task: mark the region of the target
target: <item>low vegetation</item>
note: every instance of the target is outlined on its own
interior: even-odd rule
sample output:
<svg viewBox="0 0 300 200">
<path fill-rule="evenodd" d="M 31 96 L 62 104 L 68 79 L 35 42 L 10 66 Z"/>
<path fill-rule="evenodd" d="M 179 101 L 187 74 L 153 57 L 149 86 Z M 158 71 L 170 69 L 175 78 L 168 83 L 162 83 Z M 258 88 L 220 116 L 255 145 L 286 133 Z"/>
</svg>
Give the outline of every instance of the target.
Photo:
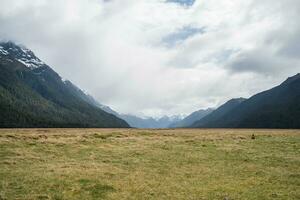
<svg viewBox="0 0 300 200">
<path fill-rule="evenodd" d="M 198 199 L 226 200 L 235 199 L 249 200 L 260 199 L 278 199 L 287 200 L 300 199 L 300 130 L 249 130 L 211 129 L 203 130 L 189 129 L 167 130 L 109 129 L 1 129 L 0 134 L 0 199 L 56 199 L 143 199 Z"/>
</svg>

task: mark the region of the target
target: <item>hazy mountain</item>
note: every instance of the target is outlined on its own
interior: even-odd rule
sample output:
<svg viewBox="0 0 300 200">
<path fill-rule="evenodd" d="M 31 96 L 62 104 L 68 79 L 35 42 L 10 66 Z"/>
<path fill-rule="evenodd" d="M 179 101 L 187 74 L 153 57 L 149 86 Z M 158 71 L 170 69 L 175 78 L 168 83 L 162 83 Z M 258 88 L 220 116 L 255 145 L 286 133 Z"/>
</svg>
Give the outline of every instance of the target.
<svg viewBox="0 0 300 200">
<path fill-rule="evenodd" d="M 100 103 L 91 96 L 87 94 L 86 94 L 69 81 L 65 81 L 65 82 L 67 86 L 68 87 L 72 89 L 73 93 L 80 97 L 81 99 L 97 107 L 98 107 L 108 113 L 112 114 L 117 117 L 126 121 L 131 127 L 140 128 L 167 128 L 171 125 L 169 124 L 175 123 L 183 119 L 179 116 L 174 116 L 170 117 L 166 116 L 159 118 L 156 119 L 151 117 L 146 117 L 144 118 L 133 115 L 127 114 L 120 114 L 108 106 L 104 105 Z"/>
<path fill-rule="evenodd" d="M 123 114 L 118 116 L 121 116 L 119 117 L 125 120 L 131 127 L 140 128 L 168 128 L 170 125 L 179 121 L 182 120 L 182 117 L 178 116 L 174 116 L 170 117 L 166 116 L 159 118 L 156 119 L 151 117 L 143 118 L 132 115 L 125 115 Z"/>
<path fill-rule="evenodd" d="M 60 76 L 47 65 L 34 55 L 34 53 L 25 47 L 17 45 L 11 42 L 0 42 L 0 127 L 130 127 L 125 121 L 114 116 L 93 105 L 93 98 L 87 95 L 81 90 L 69 81 L 63 81 Z"/>
<path fill-rule="evenodd" d="M 236 99 L 232 99 L 227 102 L 206 116 L 199 120 L 195 122 L 190 126 L 193 127 L 210 127 L 210 125 L 214 126 L 217 121 L 223 118 L 226 114 L 230 112 L 236 107 L 246 100 L 243 98 L 238 98 Z"/>
<path fill-rule="evenodd" d="M 284 82 L 280 85 L 274 88 L 260 93 L 255 95 L 248 99 L 243 101 L 224 114 L 220 117 L 215 119 L 210 119 L 214 112 L 201 120 L 197 122 L 192 126 L 197 127 L 214 127 L 237 128 L 300 128 L 300 73 L 294 76 L 289 78 Z"/>
<path fill-rule="evenodd" d="M 77 92 L 77 95 L 82 99 L 87 102 L 97 107 L 110 114 L 112 114 L 118 117 L 119 117 L 119 114 L 108 106 L 104 105 L 100 103 L 96 100 L 91 95 L 87 94 L 78 88 L 73 84 L 69 81 L 65 81 L 66 85 L 69 85 L 69 87 L 73 87 Z"/>
<path fill-rule="evenodd" d="M 204 110 L 199 110 L 192 113 L 183 119 L 175 123 L 173 123 L 168 127 L 173 128 L 179 128 L 188 127 L 195 123 L 195 122 L 200 120 L 212 112 L 213 112 L 213 109 L 209 108 Z"/>
<path fill-rule="evenodd" d="M 171 124 L 174 124 L 182 120 L 182 117 L 180 116 L 174 116 L 170 117 L 166 116 L 160 118 L 144 117 L 139 117 L 134 115 L 128 114 L 120 114 L 112 109 L 108 106 L 103 105 L 97 102 L 93 104 L 99 107 L 103 110 L 116 116 L 126 121 L 131 127 L 138 128 L 166 128 L 170 127 Z"/>
</svg>

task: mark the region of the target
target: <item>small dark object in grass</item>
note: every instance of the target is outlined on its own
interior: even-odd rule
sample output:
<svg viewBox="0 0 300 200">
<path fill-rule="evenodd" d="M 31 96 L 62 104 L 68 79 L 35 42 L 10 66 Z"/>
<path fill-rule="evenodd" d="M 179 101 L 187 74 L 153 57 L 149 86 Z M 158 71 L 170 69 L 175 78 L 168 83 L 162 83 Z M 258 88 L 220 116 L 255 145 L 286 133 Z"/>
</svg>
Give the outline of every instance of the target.
<svg viewBox="0 0 300 200">
<path fill-rule="evenodd" d="M 276 197 L 277 197 L 279 196 L 275 193 L 274 192 L 271 196 L 275 198 Z"/>
<path fill-rule="evenodd" d="M 252 140 L 256 139 L 255 135 L 253 133 L 251 137 Z"/>
</svg>

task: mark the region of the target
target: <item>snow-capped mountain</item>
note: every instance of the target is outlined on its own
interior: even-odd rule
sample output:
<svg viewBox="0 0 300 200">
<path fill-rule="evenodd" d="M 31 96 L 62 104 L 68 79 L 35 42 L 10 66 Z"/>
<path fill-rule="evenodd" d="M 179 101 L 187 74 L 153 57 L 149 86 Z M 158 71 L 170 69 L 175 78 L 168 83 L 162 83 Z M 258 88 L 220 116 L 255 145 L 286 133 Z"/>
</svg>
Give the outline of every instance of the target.
<svg viewBox="0 0 300 200">
<path fill-rule="evenodd" d="M 118 114 L 117 116 L 122 119 L 126 121 L 131 127 L 140 128 L 168 128 L 171 124 L 176 123 L 181 120 L 182 120 L 182 116 L 164 116 L 159 118 L 147 117 L 139 117 L 134 115 L 126 114 Z"/>
<path fill-rule="evenodd" d="M 32 51 L 21 45 L 16 45 L 15 43 L 11 42 L 1 42 L 0 45 L 0 57 L 6 57 L 10 59 L 14 59 L 28 67 L 30 69 L 35 69 L 45 65 L 46 64 L 37 57 L 35 55 Z"/>
<path fill-rule="evenodd" d="M 0 42 L 0 127 L 130 127 L 125 121 L 105 111 L 91 103 L 91 97 L 87 95 L 76 86 L 69 81 L 64 80 L 49 66 L 43 62 L 30 50 L 21 45 L 17 45 L 12 42 Z"/>
</svg>

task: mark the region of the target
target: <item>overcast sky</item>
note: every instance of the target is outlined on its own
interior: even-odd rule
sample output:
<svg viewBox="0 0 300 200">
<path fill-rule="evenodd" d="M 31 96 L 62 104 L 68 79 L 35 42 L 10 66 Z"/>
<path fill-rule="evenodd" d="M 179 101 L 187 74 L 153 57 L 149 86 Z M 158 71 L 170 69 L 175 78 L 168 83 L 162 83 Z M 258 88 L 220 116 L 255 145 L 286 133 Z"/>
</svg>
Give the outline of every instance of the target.
<svg viewBox="0 0 300 200">
<path fill-rule="evenodd" d="M 37 56 L 47 63 L 64 78 L 70 80 L 93 96 L 100 102 L 110 106 L 118 112 L 149 116 L 187 114 L 198 109 L 217 106 L 234 97 L 248 97 L 256 93 L 270 88 L 283 81 L 288 77 L 300 72 L 300 0 L 140 0 L 0 0 L 0 39 L 11 40 L 23 44 L 34 51 Z"/>
</svg>

